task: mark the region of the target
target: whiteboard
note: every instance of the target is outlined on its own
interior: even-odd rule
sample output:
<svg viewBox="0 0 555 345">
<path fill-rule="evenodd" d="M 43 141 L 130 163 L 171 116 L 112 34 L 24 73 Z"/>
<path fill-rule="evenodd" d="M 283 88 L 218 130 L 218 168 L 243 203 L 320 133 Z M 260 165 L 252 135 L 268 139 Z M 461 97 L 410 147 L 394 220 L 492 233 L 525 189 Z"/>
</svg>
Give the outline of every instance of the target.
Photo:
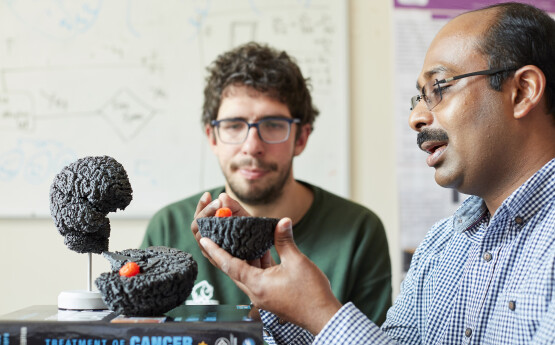
<svg viewBox="0 0 555 345">
<path fill-rule="evenodd" d="M 54 177 L 63 167 L 79 158 L 91 155 L 109 155 L 122 163 L 128 173 L 133 190 L 133 200 L 126 210 L 115 216 L 147 218 L 164 205 L 201 191 L 225 183 L 218 164 L 208 147 L 200 120 L 206 67 L 217 55 L 240 44 L 255 40 L 285 50 L 297 60 L 305 77 L 311 77 L 313 99 L 320 112 L 306 150 L 294 162 L 295 177 L 316 184 L 347 198 L 349 189 L 348 131 L 347 6 L 345 1 L 325 0 L 166 0 L 117 1 L 87 0 L 58 1 L 0 0 L 0 217 L 49 217 L 49 188 Z"/>
</svg>

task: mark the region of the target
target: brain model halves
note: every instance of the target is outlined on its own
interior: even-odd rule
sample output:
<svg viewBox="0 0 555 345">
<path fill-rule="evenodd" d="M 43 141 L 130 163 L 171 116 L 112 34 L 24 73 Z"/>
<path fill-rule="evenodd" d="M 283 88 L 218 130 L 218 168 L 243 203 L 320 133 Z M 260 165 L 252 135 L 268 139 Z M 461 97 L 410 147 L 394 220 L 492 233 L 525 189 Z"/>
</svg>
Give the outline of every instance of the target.
<svg viewBox="0 0 555 345">
<path fill-rule="evenodd" d="M 111 311 L 128 316 L 155 316 L 160 315 L 182 304 L 191 293 L 198 271 L 197 264 L 189 254 L 173 248 L 163 247 L 149 247 L 144 250 L 136 249 L 129 249 L 118 252 L 104 252 L 103 254 L 111 263 L 112 272 L 101 274 L 94 282 L 102 294 L 104 301 Z"/>
<path fill-rule="evenodd" d="M 218 210 L 215 217 L 208 217 L 198 218 L 197 222 L 201 236 L 209 238 L 232 255 L 240 259 L 251 260 L 262 257 L 265 252 L 272 247 L 274 240 L 274 230 L 279 220 L 278 218 L 255 217 L 243 217 L 231 216 L 231 212 L 228 208 L 223 208 Z"/>
<path fill-rule="evenodd" d="M 106 216 L 110 212 L 114 212 L 118 209 L 124 210 L 132 200 L 132 189 L 126 172 L 122 165 L 112 158 L 107 156 L 99 156 L 97 157 L 85 157 L 63 168 L 61 172 L 57 174 L 51 186 L 50 193 L 50 212 L 58 231 L 65 237 L 64 242 L 68 248 L 79 253 L 101 253 L 108 250 L 108 241 L 110 234 L 110 222 Z"/>
</svg>

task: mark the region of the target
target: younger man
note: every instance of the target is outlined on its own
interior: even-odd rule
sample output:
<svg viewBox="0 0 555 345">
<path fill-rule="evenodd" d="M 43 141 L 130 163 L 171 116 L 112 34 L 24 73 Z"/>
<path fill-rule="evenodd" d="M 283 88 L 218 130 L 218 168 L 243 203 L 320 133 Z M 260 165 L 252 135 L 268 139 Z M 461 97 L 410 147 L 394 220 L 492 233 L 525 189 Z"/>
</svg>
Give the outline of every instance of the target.
<svg viewBox="0 0 555 345">
<path fill-rule="evenodd" d="M 175 247 L 192 254 L 199 266 L 199 273 L 190 303 L 249 304 L 250 300 L 227 276 L 214 267 L 203 257 L 190 230 L 199 200 L 206 203 L 225 192 L 234 198 L 253 216 L 282 218 L 291 217 L 298 246 L 303 253 L 313 260 L 329 279 L 333 293 L 343 304 L 351 300 L 371 319 L 380 325 L 385 319 L 385 314 L 391 303 L 391 272 L 387 241 L 383 227 L 378 217 L 366 208 L 332 194 L 316 186 L 293 179 L 293 158 L 303 152 L 318 112 L 313 106 L 307 83 L 296 63 L 286 53 L 253 42 L 234 49 L 218 57 L 210 67 L 206 85 L 202 119 L 209 144 L 217 158 L 226 180 L 225 186 L 215 188 L 204 194 L 200 193 L 166 207 L 154 215 L 148 227 L 142 246 L 161 245 Z M 274 259 L 279 259 L 273 249 Z"/>
</svg>

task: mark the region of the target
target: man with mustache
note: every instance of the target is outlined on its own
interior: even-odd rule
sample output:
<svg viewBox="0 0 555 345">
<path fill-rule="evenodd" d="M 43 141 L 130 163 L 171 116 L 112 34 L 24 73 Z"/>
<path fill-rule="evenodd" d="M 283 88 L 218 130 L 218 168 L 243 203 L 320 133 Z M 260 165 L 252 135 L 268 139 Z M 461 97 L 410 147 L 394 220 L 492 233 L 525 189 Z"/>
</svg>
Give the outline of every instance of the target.
<svg viewBox="0 0 555 345">
<path fill-rule="evenodd" d="M 311 261 L 300 253 L 294 242 L 290 218 L 281 219 L 277 226 L 275 240 L 281 264 L 275 266 L 266 255 L 254 267 L 232 257 L 208 239 L 200 237 L 194 223 L 192 229 L 205 254 L 248 294 L 254 305 L 262 309 L 262 319 L 273 341 L 279 344 L 367 344 L 553 344 L 555 335 L 555 21 L 546 13 L 532 6 L 515 3 L 505 3 L 457 16 L 441 29 L 429 46 L 417 84 L 418 94 L 411 99 L 410 126 L 418 133 L 418 146 L 428 153 L 426 163 L 435 169 L 435 179 L 438 184 L 471 195 L 452 216 L 435 224 L 415 253 L 400 293 L 381 328 L 370 321 L 351 303 L 343 304 L 332 295 L 325 277 Z M 223 195 L 212 203 L 199 205 L 199 216 L 213 213 L 214 208 L 225 204 L 240 213 L 245 212 L 229 196 Z M 291 323 L 276 323 L 277 316 Z M 301 283 L 311 288 L 300 288 Z"/>
<path fill-rule="evenodd" d="M 301 251 L 315 262 L 331 282 L 331 288 L 336 297 L 343 302 L 353 301 L 375 322 L 382 323 L 391 302 L 391 268 L 385 231 L 378 217 L 367 208 L 339 197 L 311 184 L 293 179 L 293 158 L 301 154 L 306 145 L 318 112 L 313 105 L 307 83 L 295 61 L 284 52 L 257 43 L 248 43 L 219 56 L 210 67 L 205 89 L 202 119 L 209 145 L 216 156 L 226 180 L 225 185 L 193 196 L 163 208 L 150 221 L 142 246 L 163 245 L 177 248 L 192 254 L 198 264 L 198 278 L 188 303 L 250 304 L 250 300 L 227 276 L 214 267 L 202 256 L 194 237 L 189 230 L 199 201 L 207 203 L 224 192 L 238 200 L 242 207 L 254 216 L 292 219 L 294 232 Z"/>
</svg>

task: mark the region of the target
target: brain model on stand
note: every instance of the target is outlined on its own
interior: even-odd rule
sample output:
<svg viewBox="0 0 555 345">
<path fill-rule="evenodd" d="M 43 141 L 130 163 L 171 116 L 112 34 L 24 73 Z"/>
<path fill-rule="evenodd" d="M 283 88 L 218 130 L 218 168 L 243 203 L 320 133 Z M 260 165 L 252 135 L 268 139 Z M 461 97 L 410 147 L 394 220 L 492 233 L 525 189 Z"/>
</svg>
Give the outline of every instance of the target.
<svg viewBox="0 0 555 345">
<path fill-rule="evenodd" d="M 108 250 L 108 245 L 110 233 L 110 224 L 107 213 L 125 209 L 132 200 L 132 189 L 126 172 L 122 165 L 113 158 L 106 156 L 84 157 L 63 168 L 61 172 L 57 174 L 50 188 L 50 213 L 58 230 L 64 237 L 64 242 L 68 248 L 79 253 L 101 253 Z"/>
<path fill-rule="evenodd" d="M 68 248 L 79 253 L 89 253 L 89 271 L 91 262 L 90 253 L 102 253 L 111 263 L 112 272 L 102 273 L 95 281 L 103 301 L 109 309 L 117 313 L 132 316 L 151 316 L 160 315 L 182 304 L 190 294 L 198 272 L 196 263 L 190 254 L 175 249 L 164 247 L 150 247 L 145 250 L 137 249 L 128 249 L 118 252 L 108 252 L 110 224 L 106 214 L 127 208 L 132 199 L 132 189 L 126 172 L 122 165 L 112 158 L 107 156 L 82 158 L 64 168 L 54 179 L 50 192 L 50 208 L 52 217 Z M 62 304 L 66 305 L 65 298 Z"/>
</svg>

